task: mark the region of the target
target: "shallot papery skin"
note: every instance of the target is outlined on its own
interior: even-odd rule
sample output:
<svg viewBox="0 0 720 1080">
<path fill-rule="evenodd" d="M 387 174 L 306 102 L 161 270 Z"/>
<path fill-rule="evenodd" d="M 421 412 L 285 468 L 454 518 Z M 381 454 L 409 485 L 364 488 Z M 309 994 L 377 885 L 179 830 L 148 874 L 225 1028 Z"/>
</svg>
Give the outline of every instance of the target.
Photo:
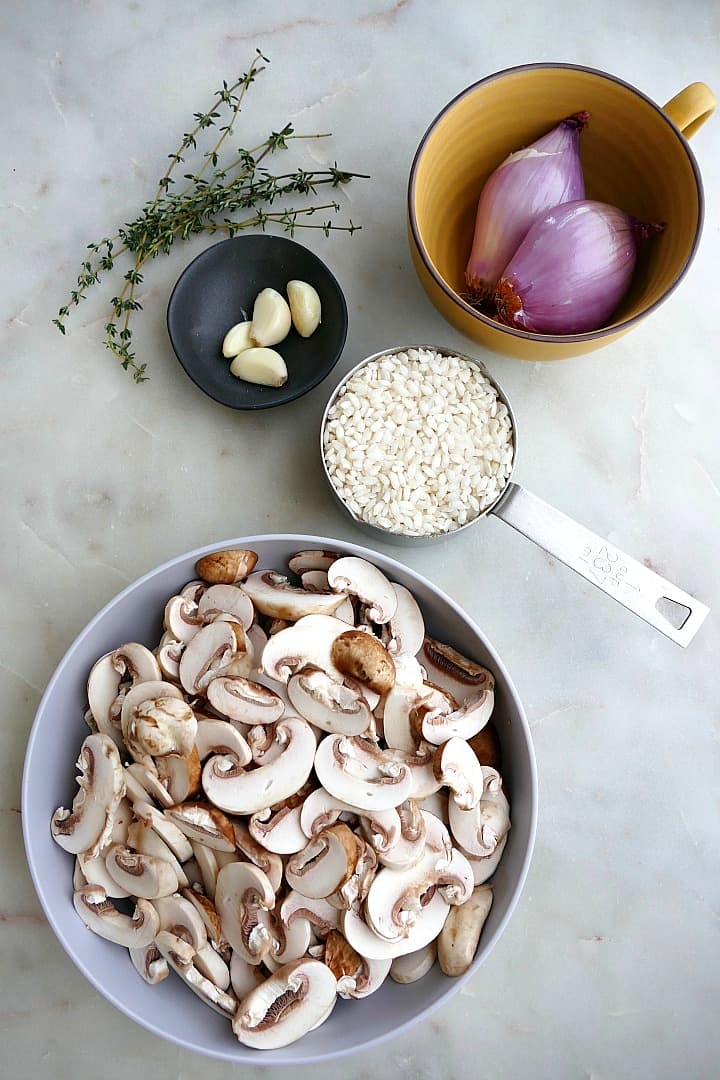
<svg viewBox="0 0 720 1080">
<path fill-rule="evenodd" d="M 580 112 L 561 121 L 557 126 L 527 147 L 510 154 L 494 171 L 484 185 L 478 203 L 472 249 L 465 273 L 466 284 L 473 299 L 481 303 L 491 301 L 500 275 L 535 220 L 556 205 L 585 198 L 584 180 L 579 152 L 579 136 L 589 120 L 589 112 Z"/>
<path fill-rule="evenodd" d="M 627 291 L 631 280 L 640 243 L 663 226 L 643 224 L 618 208 L 597 201 L 579 200 L 553 208 L 532 226 L 502 274 L 496 290 L 497 317 L 500 322 L 529 332 L 558 335 L 584 333 L 598 329 L 607 322 Z"/>
</svg>

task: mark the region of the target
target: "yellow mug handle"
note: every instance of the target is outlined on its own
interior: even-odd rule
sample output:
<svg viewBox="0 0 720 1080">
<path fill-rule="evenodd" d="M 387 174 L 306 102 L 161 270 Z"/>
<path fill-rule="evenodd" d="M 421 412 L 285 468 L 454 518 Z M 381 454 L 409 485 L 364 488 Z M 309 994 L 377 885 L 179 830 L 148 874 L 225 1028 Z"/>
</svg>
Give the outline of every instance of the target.
<svg viewBox="0 0 720 1080">
<path fill-rule="evenodd" d="M 679 129 L 686 139 L 691 138 L 716 109 L 716 100 L 712 91 L 705 83 L 697 82 L 687 86 L 664 105 L 663 110 Z"/>
</svg>

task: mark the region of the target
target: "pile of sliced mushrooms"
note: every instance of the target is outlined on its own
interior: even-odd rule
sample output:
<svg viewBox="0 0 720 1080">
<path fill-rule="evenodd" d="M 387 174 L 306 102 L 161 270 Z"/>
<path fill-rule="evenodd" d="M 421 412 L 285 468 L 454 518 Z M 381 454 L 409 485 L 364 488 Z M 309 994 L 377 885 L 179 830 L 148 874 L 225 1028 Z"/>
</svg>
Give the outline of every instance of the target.
<svg viewBox="0 0 720 1080">
<path fill-rule="evenodd" d="M 127 949 L 141 978 L 154 986 L 174 971 L 203 1001 L 229 1020 L 240 1043 L 263 1050 L 286 1046 L 327 1020 L 338 997 L 360 999 L 374 993 L 388 976 L 401 984 L 421 979 L 438 960 L 444 974 L 457 977 L 470 967 L 492 900 L 491 878 L 502 855 L 510 825 L 508 802 L 502 787 L 497 732 L 491 722 L 495 683 L 491 672 L 428 636 L 414 595 L 366 560 L 325 551 L 301 551 L 289 559 L 289 574 L 256 569 L 256 553 L 231 549 L 206 556 L 196 565 L 197 576 L 165 605 L 163 636 L 154 652 L 139 643 L 126 643 L 98 660 L 88 676 L 86 721 L 91 730 L 80 749 L 78 790 L 71 809 L 59 808 L 52 817 L 51 834 L 75 858 L 74 907 L 87 928 Z"/>
</svg>

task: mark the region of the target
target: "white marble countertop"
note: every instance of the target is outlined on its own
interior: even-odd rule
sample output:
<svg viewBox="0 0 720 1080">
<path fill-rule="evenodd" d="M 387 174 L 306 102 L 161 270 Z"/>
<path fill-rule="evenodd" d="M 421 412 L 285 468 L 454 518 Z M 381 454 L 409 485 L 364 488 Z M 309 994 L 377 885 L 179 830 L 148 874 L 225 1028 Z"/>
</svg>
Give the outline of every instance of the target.
<svg viewBox="0 0 720 1080">
<path fill-rule="evenodd" d="M 473 347 L 443 323 L 417 284 L 405 240 L 404 191 L 414 148 L 432 117 L 457 91 L 491 71 L 536 59 L 574 61 L 616 73 L 661 102 L 695 79 L 720 87 L 720 9 L 706 0 L 669 7 L 653 1 L 523 5 L 376 0 L 372 3 L 140 2 L 17 0 L 4 6 L 0 39 L 3 97 L 1 386 L 3 603 L 0 651 L 3 715 L 0 737 L 0 1023 L 4 1074 L 19 1080 L 43 1077 L 226 1077 L 231 1067 L 184 1053 L 133 1025 L 95 992 L 68 960 L 44 921 L 25 864 L 18 807 L 24 747 L 43 687 L 76 633 L 124 584 L 174 554 L 213 540 L 262 531 L 315 532 L 363 541 L 328 498 L 317 464 L 317 428 L 325 400 L 338 376 L 369 352 L 409 339 Z M 524 894 L 503 940 L 466 990 L 420 1031 L 333 1067 L 297 1070 L 296 1076 L 451 1078 L 710 1076 L 720 1061 L 718 876 L 720 443 L 717 432 L 720 121 L 713 119 L 693 140 L 708 195 L 704 240 L 686 280 L 667 303 L 628 337 L 588 357 L 545 367 L 484 355 L 512 397 L 525 441 L 517 479 L 704 600 L 715 610 L 685 653 L 495 520 L 443 545 L 400 554 L 466 605 L 505 658 L 527 708 L 538 756 L 541 802 L 536 854 Z M 187 120 L 220 81 L 244 70 L 258 45 L 273 61 L 247 108 L 252 131 L 293 122 L 298 129 L 334 131 L 328 157 L 373 176 L 340 194 L 361 232 L 352 237 L 299 236 L 329 263 L 346 289 L 351 324 L 344 356 L 332 376 L 304 400 L 262 415 L 237 414 L 212 404 L 183 375 L 168 344 L 164 319 L 168 294 L 181 269 L 208 241 L 196 240 L 150 266 L 135 341 L 152 379 L 136 387 L 102 348 L 105 292 L 89 299 L 61 339 L 49 322 L 71 286 L 86 243 L 133 216 L 149 194 Z"/>
</svg>

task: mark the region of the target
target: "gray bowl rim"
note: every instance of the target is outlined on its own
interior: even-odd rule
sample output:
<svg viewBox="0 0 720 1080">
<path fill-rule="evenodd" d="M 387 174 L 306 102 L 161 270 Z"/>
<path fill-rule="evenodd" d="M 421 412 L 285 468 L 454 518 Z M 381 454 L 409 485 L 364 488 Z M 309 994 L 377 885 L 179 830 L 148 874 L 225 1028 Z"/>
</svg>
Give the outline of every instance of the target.
<svg viewBox="0 0 720 1080">
<path fill-rule="evenodd" d="M 279 533 L 275 534 L 256 534 L 212 543 L 176 556 L 153 568 L 120 591 L 90 620 L 75 638 L 52 675 L 38 706 L 26 747 L 21 793 L 21 810 L 24 846 L 32 881 L 48 922 L 62 948 L 76 967 L 102 996 L 127 1017 L 155 1035 L 178 1046 L 215 1059 L 242 1064 L 236 1056 L 175 1038 L 107 990 L 89 968 L 78 960 L 54 916 L 53 901 L 44 891 L 34 856 L 33 841 L 26 826 L 28 816 L 25 811 L 30 785 L 30 767 L 45 707 L 75 650 L 116 603 L 143 586 L 157 574 L 192 559 L 196 561 L 207 554 L 228 548 L 243 548 L 264 542 L 291 542 L 310 548 L 332 549 L 337 546 L 363 558 L 380 558 L 396 569 L 413 577 L 440 597 L 458 617 L 467 622 L 482 640 L 503 680 L 515 707 L 526 740 L 531 783 L 529 837 L 520 872 L 505 913 L 494 933 L 483 943 L 468 972 L 450 982 L 447 988 L 430 1005 L 396 1028 L 369 1040 L 361 1047 L 354 1046 L 324 1054 L 303 1055 L 301 1051 L 293 1061 L 268 1061 L 260 1051 L 251 1063 L 261 1067 L 294 1067 L 341 1059 L 383 1044 L 403 1034 L 448 1002 L 477 971 L 490 954 L 504 932 L 522 893 L 532 858 L 537 830 L 538 800 L 537 767 L 531 731 L 521 699 L 503 662 L 486 635 L 464 609 L 440 588 L 416 571 L 390 556 L 351 542 L 309 534 Z"/>
</svg>

